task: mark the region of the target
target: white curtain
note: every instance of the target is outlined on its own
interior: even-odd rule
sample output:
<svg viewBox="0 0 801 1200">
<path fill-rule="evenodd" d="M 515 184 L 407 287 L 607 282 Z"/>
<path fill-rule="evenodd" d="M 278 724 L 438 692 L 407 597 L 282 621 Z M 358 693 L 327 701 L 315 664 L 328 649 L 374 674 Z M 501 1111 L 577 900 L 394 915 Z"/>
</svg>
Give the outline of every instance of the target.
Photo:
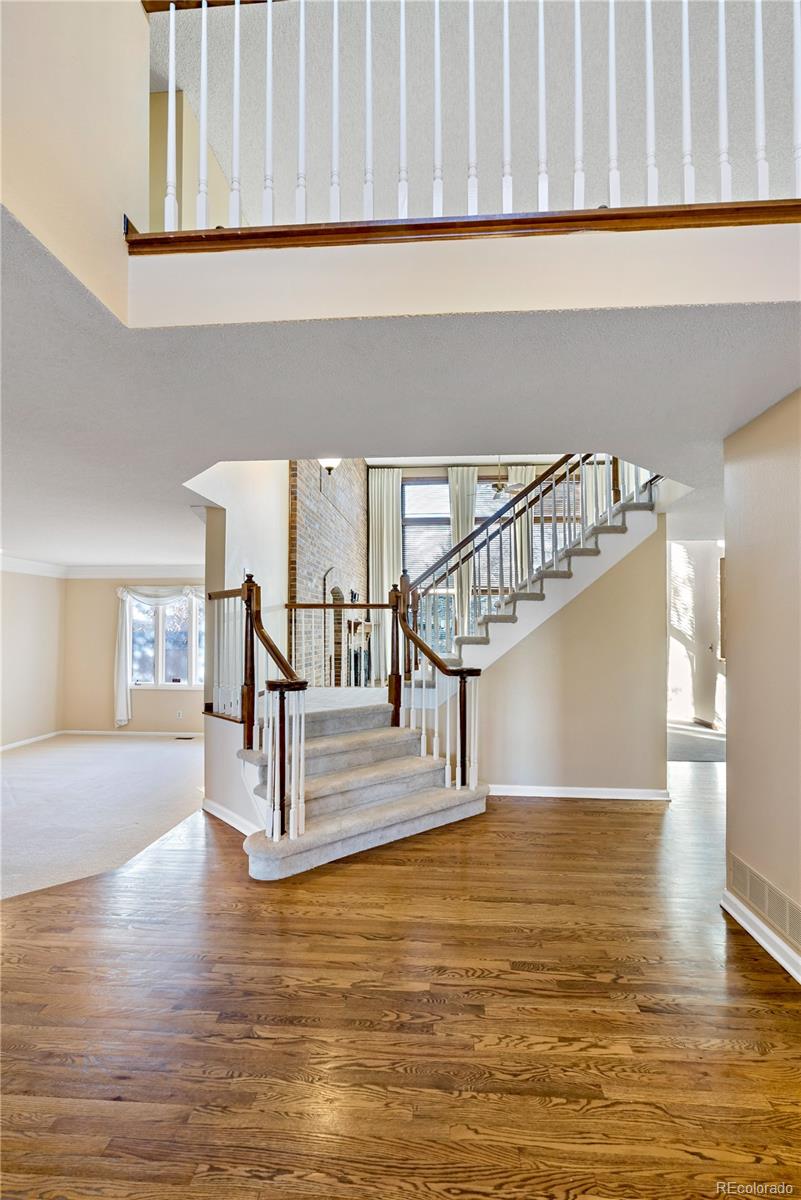
<svg viewBox="0 0 801 1200">
<path fill-rule="evenodd" d="M 369 556 L 370 600 L 379 603 L 386 603 L 392 586 L 399 584 L 402 570 L 401 468 L 370 468 L 368 478 L 369 539 Z M 389 672 L 391 647 L 391 625 L 386 611 L 372 613 L 374 629 L 371 639 L 371 677 L 373 682 L 385 683 Z"/>
<path fill-rule="evenodd" d="M 529 548 L 529 523 L 525 515 L 517 519 L 514 526 L 515 563 L 518 585 L 523 584 L 527 581 L 531 573 L 531 568 Z M 520 485 L 521 491 L 536 479 L 536 466 L 532 464 L 508 465 L 507 474 L 508 483 Z"/>
<path fill-rule="evenodd" d="M 475 524 L 475 512 L 478 468 L 474 466 L 457 466 L 448 468 L 448 473 L 451 531 L 451 541 L 454 546 L 473 531 Z M 466 635 L 469 631 L 469 614 L 473 572 L 473 563 L 472 558 L 456 572 L 456 593 L 457 633 Z"/>
<path fill-rule="evenodd" d="M 114 678 L 115 725 L 119 727 L 128 723 L 132 716 L 130 670 L 132 627 L 129 600 L 156 607 L 166 606 L 188 596 L 204 597 L 203 587 L 169 585 L 149 587 L 122 587 L 117 590 L 119 602 Z"/>
</svg>

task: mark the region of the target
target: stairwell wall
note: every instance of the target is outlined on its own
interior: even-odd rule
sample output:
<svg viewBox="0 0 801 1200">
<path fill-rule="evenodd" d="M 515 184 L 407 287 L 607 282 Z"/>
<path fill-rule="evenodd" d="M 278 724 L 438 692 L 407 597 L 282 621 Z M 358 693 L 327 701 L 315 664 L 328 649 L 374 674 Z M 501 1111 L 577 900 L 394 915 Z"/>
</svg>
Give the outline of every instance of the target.
<svg viewBox="0 0 801 1200">
<path fill-rule="evenodd" d="M 667 603 L 665 518 L 660 516 L 657 531 L 482 674 L 480 730 L 480 773 L 498 795 L 507 787 L 520 794 L 587 792 L 603 795 L 666 794 Z"/>
</svg>

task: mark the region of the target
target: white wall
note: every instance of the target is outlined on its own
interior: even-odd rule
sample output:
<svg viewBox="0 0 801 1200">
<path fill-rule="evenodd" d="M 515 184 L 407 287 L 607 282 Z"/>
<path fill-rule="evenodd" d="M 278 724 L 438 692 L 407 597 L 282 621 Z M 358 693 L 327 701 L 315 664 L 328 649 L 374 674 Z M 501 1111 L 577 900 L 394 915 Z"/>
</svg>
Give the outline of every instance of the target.
<svg viewBox="0 0 801 1200">
<path fill-rule="evenodd" d="M 723 549 L 717 541 L 669 541 L 668 546 L 668 579 L 669 595 L 668 618 L 669 655 L 668 660 L 668 719 L 690 723 L 696 720 L 725 728 L 725 662 L 719 658 L 720 637 L 719 572 Z"/>
</svg>

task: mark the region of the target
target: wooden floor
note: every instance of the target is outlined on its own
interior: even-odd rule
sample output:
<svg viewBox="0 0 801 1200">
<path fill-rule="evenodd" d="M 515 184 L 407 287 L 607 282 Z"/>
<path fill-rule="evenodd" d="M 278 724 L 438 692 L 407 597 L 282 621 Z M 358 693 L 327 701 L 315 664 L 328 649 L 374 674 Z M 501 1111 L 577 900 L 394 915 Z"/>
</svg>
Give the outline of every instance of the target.
<svg viewBox="0 0 801 1200">
<path fill-rule="evenodd" d="M 716 1196 L 717 1181 L 801 1184 L 801 989 L 717 907 L 722 884 L 722 817 L 719 764 L 693 764 L 701 789 L 680 788 L 675 804 L 494 800 L 486 817 L 428 833 L 277 884 L 249 882 L 239 834 L 199 814 L 116 872 L 16 898 L 5 903 L 4 1199 L 112 1200 L 371 1200 L 564 1197 L 691 1198 Z"/>
</svg>

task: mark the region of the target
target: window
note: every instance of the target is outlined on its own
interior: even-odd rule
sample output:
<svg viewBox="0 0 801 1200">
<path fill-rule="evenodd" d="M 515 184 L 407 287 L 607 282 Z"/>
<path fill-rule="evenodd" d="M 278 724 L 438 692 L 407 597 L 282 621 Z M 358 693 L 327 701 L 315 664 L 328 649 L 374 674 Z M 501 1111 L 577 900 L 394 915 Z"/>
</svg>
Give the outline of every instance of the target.
<svg viewBox="0 0 801 1200">
<path fill-rule="evenodd" d="M 451 548 L 449 489 L 447 480 L 407 480 L 402 483 L 403 565 L 411 579 L 416 579 Z M 510 498 L 505 495 L 499 495 L 494 489 L 491 481 L 479 480 L 476 489 L 475 524 L 480 525 Z"/>
<path fill-rule="evenodd" d="M 204 673 L 205 607 L 202 599 L 193 595 L 185 595 L 167 605 L 149 605 L 130 598 L 131 634 L 130 678 L 133 687 L 194 687 L 203 685 Z"/>
</svg>

